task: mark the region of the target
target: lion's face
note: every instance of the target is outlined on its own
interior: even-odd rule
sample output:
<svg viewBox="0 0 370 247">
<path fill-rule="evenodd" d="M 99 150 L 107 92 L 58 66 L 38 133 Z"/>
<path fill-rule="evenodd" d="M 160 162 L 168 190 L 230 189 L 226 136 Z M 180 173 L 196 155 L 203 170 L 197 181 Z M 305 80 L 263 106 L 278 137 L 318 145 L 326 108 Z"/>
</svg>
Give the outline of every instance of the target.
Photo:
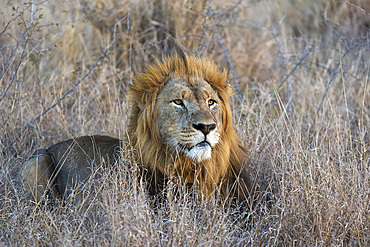
<svg viewBox="0 0 370 247">
<path fill-rule="evenodd" d="M 220 141 L 221 119 L 220 100 L 215 90 L 204 79 L 194 79 L 194 83 L 190 83 L 187 79 L 181 78 L 177 79 L 171 79 L 165 84 L 157 98 L 158 126 L 161 139 L 175 156 L 181 152 L 194 161 L 200 162 L 211 158 L 212 151 Z"/>
</svg>

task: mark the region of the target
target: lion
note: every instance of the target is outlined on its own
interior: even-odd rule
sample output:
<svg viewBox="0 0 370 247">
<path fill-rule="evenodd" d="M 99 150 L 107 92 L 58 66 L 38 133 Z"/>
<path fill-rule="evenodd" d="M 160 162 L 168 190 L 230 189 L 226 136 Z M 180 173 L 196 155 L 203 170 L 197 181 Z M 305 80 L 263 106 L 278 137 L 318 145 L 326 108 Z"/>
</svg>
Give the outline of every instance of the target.
<svg viewBox="0 0 370 247">
<path fill-rule="evenodd" d="M 45 149 L 39 149 L 26 161 L 20 172 L 20 177 L 33 199 L 38 200 L 48 191 L 57 196 L 68 197 L 74 188 L 92 176 L 98 176 L 96 170 L 115 165 L 122 151 L 126 149 L 135 150 L 135 157 L 147 181 L 149 194 L 154 195 L 163 190 L 168 181 L 183 182 L 191 187 L 196 186 L 207 199 L 212 195 L 220 195 L 224 198 L 235 198 L 239 201 L 247 200 L 251 189 L 251 185 L 247 163 L 247 153 L 238 137 L 232 121 L 232 112 L 228 101 L 232 93 L 232 88 L 227 81 L 227 74 L 225 70 L 221 70 L 210 60 L 189 55 L 178 47 L 175 50 L 150 64 L 134 77 L 128 89 L 128 100 L 131 104 L 127 134 L 123 141 L 112 137 L 104 136 L 84 136 L 62 142 Z"/>
</svg>

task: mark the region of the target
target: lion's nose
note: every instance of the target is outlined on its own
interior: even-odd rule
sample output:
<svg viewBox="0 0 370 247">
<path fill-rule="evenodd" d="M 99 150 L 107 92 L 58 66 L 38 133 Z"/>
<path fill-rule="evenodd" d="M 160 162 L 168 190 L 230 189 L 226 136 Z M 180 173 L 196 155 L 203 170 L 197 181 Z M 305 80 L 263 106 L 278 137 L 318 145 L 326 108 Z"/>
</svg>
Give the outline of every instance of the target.
<svg viewBox="0 0 370 247">
<path fill-rule="evenodd" d="M 210 132 L 216 128 L 216 124 L 204 124 L 201 123 L 197 124 L 193 124 L 192 127 L 195 128 L 195 129 L 200 131 L 205 135 L 209 134 Z"/>
</svg>

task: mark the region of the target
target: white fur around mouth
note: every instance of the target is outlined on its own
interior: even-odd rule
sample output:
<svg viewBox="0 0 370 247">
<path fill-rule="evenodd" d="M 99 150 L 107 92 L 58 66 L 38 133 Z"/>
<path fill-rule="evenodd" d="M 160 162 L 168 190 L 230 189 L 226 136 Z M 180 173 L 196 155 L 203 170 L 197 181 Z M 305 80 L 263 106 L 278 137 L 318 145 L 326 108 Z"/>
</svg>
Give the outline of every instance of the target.
<svg viewBox="0 0 370 247">
<path fill-rule="evenodd" d="M 201 142 L 189 149 L 185 150 L 186 155 L 191 159 L 196 161 L 199 162 L 206 160 L 211 158 L 212 150 L 212 149 L 209 143 L 207 142 Z"/>
</svg>

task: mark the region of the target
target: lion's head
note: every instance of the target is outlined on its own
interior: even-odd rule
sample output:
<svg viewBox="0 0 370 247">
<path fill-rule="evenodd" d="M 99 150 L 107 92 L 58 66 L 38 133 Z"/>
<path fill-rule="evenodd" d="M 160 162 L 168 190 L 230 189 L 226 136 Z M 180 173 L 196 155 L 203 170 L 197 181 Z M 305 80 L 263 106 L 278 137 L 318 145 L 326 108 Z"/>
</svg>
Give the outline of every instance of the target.
<svg viewBox="0 0 370 247">
<path fill-rule="evenodd" d="M 220 138 L 220 131 L 222 128 L 220 99 L 216 91 L 202 78 L 193 78 L 190 80 L 186 78 L 171 78 L 163 87 L 157 98 L 156 110 L 158 118 L 158 128 L 161 139 L 168 147 L 170 151 L 174 151 L 177 155 L 184 154 L 193 161 L 198 163 L 211 159 L 213 150 L 219 142 Z"/>
<path fill-rule="evenodd" d="M 128 132 L 128 139 L 138 152 L 138 159 L 146 169 L 156 174 L 170 178 L 179 178 L 190 184 L 197 184 L 205 195 L 209 195 L 212 191 L 220 189 L 224 193 L 234 186 L 239 192 L 246 193 L 245 189 L 240 189 L 240 183 L 236 180 L 241 176 L 243 180 L 247 180 L 247 170 L 243 164 L 245 153 L 238 140 L 232 121 L 232 117 L 228 99 L 231 95 L 231 88 L 226 79 L 226 72 L 220 70 L 209 60 L 188 55 L 180 51 L 155 62 L 135 77 L 129 88 L 129 99 L 133 103 Z M 246 188 L 247 181 L 244 181 L 242 186 Z M 237 183 L 236 187 L 233 183 Z"/>
</svg>

